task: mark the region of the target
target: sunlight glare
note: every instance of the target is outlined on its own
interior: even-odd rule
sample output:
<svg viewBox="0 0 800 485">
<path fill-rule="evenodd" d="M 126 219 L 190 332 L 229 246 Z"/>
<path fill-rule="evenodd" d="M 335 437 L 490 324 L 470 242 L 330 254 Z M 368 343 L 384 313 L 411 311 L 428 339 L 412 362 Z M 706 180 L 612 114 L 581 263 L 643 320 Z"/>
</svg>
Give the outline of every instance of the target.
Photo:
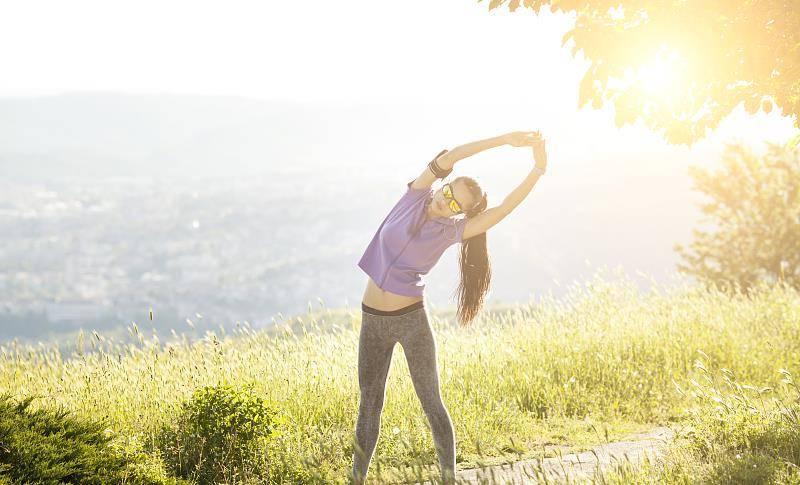
<svg viewBox="0 0 800 485">
<path fill-rule="evenodd" d="M 653 96 L 662 96 L 671 97 L 676 94 L 683 78 L 684 64 L 682 56 L 675 50 L 664 49 L 651 60 L 643 64 L 628 74 L 628 80 L 644 93 Z"/>
</svg>

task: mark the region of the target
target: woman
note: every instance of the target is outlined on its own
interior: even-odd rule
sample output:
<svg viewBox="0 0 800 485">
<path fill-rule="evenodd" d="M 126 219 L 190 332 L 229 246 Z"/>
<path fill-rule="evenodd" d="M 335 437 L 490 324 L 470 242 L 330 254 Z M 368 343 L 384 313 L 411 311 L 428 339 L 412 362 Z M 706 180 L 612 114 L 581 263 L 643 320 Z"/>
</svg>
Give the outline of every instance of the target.
<svg viewBox="0 0 800 485">
<path fill-rule="evenodd" d="M 504 218 L 526 197 L 546 168 L 545 142 L 539 133 L 518 131 L 456 147 L 452 151 L 444 150 L 435 157 L 415 180 L 407 183 L 407 190 L 382 222 L 357 265 L 369 276 L 362 302 L 362 318 L 358 355 L 359 409 L 355 432 L 354 461 L 351 477 L 357 485 L 364 482 L 378 438 L 387 377 L 395 343 L 400 342 L 406 357 L 413 385 L 431 427 L 443 478 L 446 483 L 453 483 L 455 476 L 455 441 L 451 420 L 440 394 L 435 342 L 424 306 L 422 277 L 434 266 L 445 249 L 455 242 L 461 243 L 457 317 L 461 326 L 469 325 L 482 306 L 491 276 L 485 232 Z M 524 181 L 497 206 L 487 209 L 487 195 L 472 177 L 462 176 L 434 191 L 430 188 L 435 179 L 448 176 L 456 162 L 481 151 L 504 144 L 533 147 L 536 164 Z M 463 213 L 465 218 L 453 217 Z"/>
</svg>

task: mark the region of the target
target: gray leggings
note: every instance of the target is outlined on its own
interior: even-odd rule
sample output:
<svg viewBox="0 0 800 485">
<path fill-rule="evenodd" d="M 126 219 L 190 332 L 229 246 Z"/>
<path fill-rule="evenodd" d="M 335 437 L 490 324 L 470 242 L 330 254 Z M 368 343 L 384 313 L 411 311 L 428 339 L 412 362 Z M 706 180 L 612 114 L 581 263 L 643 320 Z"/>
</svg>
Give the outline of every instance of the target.
<svg viewBox="0 0 800 485">
<path fill-rule="evenodd" d="M 385 395 L 385 386 L 395 343 L 399 342 L 404 351 L 413 385 L 431 428 L 442 474 L 447 479 L 455 473 L 455 438 L 450 416 L 442 400 L 439 387 L 436 345 L 424 306 L 401 315 L 376 315 L 365 312 L 362 306 L 362 321 L 359 340 L 358 361 L 358 378 L 360 390 L 359 412 L 355 432 L 356 444 L 351 478 L 361 484 L 365 479 L 378 438 Z"/>
</svg>

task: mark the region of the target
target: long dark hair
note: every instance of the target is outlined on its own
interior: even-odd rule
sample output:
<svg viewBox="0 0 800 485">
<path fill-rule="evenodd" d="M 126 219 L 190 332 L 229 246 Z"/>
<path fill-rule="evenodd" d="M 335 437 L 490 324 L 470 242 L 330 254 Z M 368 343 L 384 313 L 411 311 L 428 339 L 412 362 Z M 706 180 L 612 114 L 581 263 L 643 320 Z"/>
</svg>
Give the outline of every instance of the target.
<svg viewBox="0 0 800 485">
<path fill-rule="evenodd" d="M 486 241 L 486 231 L 462 241 L 459 261 L 460 271 L 460 280 L 457 290 L 457 318 L 460 326 L 465 327 L 471 323 L 483 305 L 485 295 L 488 290 L 491 278 L 491 267 L 488 255 Z M 469 190 L 474 200 L 478 200 L 477 204 L 471 209 L 464 209 L 465 217 L 470 218 L 484 211 L 487 207 L 487 195 L 481 188 L 476 180 L 467 176 L 461 176 L 454 179 L 451 184 L 459 182 Z"/>
</svg>

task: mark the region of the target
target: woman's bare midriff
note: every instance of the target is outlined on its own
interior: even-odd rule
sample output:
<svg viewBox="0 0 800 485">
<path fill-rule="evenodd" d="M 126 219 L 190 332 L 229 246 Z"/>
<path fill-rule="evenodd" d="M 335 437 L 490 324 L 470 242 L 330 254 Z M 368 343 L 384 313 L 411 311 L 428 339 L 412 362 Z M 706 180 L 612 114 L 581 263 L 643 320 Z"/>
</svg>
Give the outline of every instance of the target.
<svg viewBox="0 0 800 485">
<path fill-rule="evenodd" d="M 370 307 L 380 310 L 387 311 L 396 310 L 417 302 L 423 300 L 423 297 L 413 297 L 397 294 L 381 289 L 372 279 L 368 277 L 368 282 L 362 299 L 363 303 Z"/>
</svg>

